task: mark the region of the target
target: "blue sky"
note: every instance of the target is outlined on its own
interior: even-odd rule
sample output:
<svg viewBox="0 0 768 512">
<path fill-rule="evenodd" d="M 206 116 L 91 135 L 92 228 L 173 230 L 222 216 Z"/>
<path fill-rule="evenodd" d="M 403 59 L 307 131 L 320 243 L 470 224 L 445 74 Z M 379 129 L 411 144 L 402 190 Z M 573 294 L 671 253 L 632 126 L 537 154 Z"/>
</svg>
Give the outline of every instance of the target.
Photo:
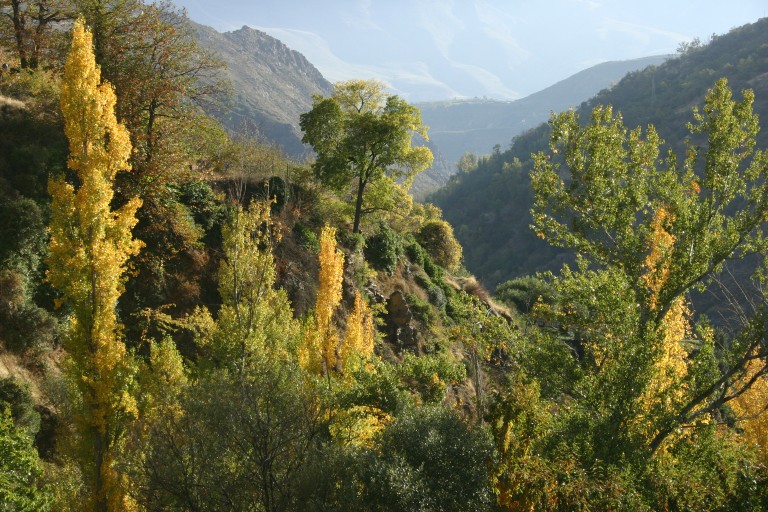
<svg viewBox="0 0 768 512">
<path fill-rule="evenodd" d="M 331 81 L 359 78 L 376 78 L 388 83 L 393 91 L 411 101 L 482 97 L 507 100 L 521 98 L 600 62 L 674 53 L 681 43 L 698 38 L 706 42 L 712 34 L 724 34 L 730 29 L 768 16 L 767 0 L 485 0 L 173 0 L 178 6 L 185 7 L 193 20 L 226 32 L 246 25 L 264 31 L 303 54 Z"/>
</svg>

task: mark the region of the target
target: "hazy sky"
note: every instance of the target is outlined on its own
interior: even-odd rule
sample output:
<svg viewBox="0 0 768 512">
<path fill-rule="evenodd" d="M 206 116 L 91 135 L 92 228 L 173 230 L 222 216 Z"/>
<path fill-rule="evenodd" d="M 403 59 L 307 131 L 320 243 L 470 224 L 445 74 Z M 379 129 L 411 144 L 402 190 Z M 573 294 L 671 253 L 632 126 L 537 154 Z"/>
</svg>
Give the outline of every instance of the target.
<svg viewBox="0 0 768 512">
<path fill-rule="evenodd" d="M 226 32 L 248 25 L 268 33 L 306 56 L 330 82 L 355 78 L 377 78 L 387 82 L 394 91 L 411 101 L 480 97 L 516 99 L 538 91 L 588 67 L 606 61 L 675 53 L 680 44 L 698 37 L 706 43 L 712 34 L 724 34 L 730 29 L 768 16 L 768 1 L 760 0 L 259 0 L 173 0 L 186 9 L 193 20 Z"/>
</svg>

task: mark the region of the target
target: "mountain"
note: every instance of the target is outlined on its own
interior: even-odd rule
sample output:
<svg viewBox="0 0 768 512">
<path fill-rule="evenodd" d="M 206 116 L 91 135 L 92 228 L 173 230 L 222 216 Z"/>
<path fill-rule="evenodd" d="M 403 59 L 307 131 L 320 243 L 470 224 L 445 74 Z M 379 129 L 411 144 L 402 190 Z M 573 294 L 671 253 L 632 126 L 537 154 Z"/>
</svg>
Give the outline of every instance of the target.
<svg viewBox="0 0 768 512">
<path fill-rule="evenodd" d="M 632 60 L 605 62 L 582 71 L 543 90 L 516 101 L 502 101 L 478 99 L 419 103 L 417 106 L 421 109 L 424 121 L 430 128 L 430 138 L 441 150 L 452 168 L 464 153 L 470 152 L 480 155 L 490 153 L 491 148 L 496 144 L 507 146 L 512 138 L 546 121 L 552 111 L 560 111 L 577 106 L 603 89 L 612 86 L 628 73 L 654 65 L 661 65 L 670 56 L 654 56 Z"/>
<path fill-rule="evenodd" d="M 290 49 L 281 42 L 263 32 L 244 26 L 240 29 L 230 32 L 220 33 L 209 27 L 194 23 L 199 43 L 226 64 L 226 76 L 231 82 L 233 91 L 229 108 L 219 119 L 229 128 L 236 131 L 245 130 L 255 133 L 283 148 L 288 155 L 298 158 L 308 154 L 308 148 L 301 143 L 301 131 L 299 127 L 299 115 L 311 108 L 313 94 L 329 95 L 333 93 L 332 84 L 300 53 Z"/>
<path fill-rule="evenodd" d="M 567 252 L 554 249 L 533 235 L 529 210 L 533 200 L 528 171 L 532 168 L 531 153 L 546 150 L 548 142 L 548 125 L 542 124 L 515 138 L 509 150 L 495 152 L 480 161 L 475 170 L 455 176 L 448 185 L 429 198 L 443 209 L 445 218 L 454 226 L 457 237 L 463 246 L 466 266 L 489 287 L 509 279 L 541 271 L 558 269 L 569 256 Z M 606 89 L 579 107 L 578 112 L 582 120 L 588 119 L 591 109 L 598 104 L 609 104 L 622 113 L 626 127 L 654 125 L 663 139 L 674 149 L 678 149 L 687 132 L 686 123 L 692 120 L 692 107 L 701 104 L 707 90 L 721 77 L 726 77 L 737 98 L 743 89 L 753 88 L 756 98 L 753 108 L 765 125 L 768 115 L 768 17 L 733 30 L 726 35 L 716 36 L 706 45 L 694 45 L 682 54 L 659 65 L 630 73 L 612 88 Z M 758 138 L 758 146 L 764 148 L 768 146 L 768 129 L 763 129 Z"/>
<path fill-rule="evenodd" d="M 330 95 L 333 91 L 332 85 L 303 55 L 263 32 L 246 26 L 234 31 L 221 33 L 210 27 L 193 23 L 200 44 L 226 64 L 225 74 L 233 86 L 230 101 L 223 113 L 215 114 L 230 130 L 254 133 L 282 148 L 291 158 L 302 159 L 310 153 L 310 149 L 302 143 L 298 117 L 311 108 L 313 94 Z M 428 144 L 435 157 L 433 165 L 417 176 L 411 192 L 420 199 L 446 184 L 456 168 L 456 162 L 466 152 L 486 154 L 495 143 L 504 144 L 516 135 L 546 120 L 550 112 L 575 105 L 618 80 L 627 73 L 663 61 L 664 56 L 626 61 L 604 63 L 581 72 L 544 90 L 514 102 L 480 100 L 425 103 L 419 104 L 424 122 L 430 127 L 430 140 Z"/>
<path fill-rule="evenodd" d="M 258 30 L 245 26 L 236 31 L 221 33 L 209 27 L 193 23 L 199 43 L 204 48 L 223 61 L 226 66 L 225 74 L 231 83 L 232 93 L 228 108 L 222 113 L 212 113 L 232 131 L 254 133 L 282 148 L 293 159 L 304 159 L 312 150 L 301 142 L 302 134 L 299 125 L 299 116 L 311 109 L 313 95 L 318 94 L 326 96 L 333 94 L 333 86 L 302 54 L 289 48 L 278 40 Z M 437 144 L 429 143 L 435 157 L 433 166 L 418 175 L 412 188 L 413 195 L 420 198 L 446 184 L 452 172 Z"/>
</svg>

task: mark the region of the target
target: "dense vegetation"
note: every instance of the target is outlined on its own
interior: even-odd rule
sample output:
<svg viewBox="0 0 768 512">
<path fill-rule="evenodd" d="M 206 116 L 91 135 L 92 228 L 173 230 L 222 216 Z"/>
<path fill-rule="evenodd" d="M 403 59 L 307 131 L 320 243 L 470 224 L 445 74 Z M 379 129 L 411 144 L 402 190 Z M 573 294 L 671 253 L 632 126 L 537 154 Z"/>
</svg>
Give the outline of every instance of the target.
<svg viewBox="0 0 768 512">
<path fill-rule="evenodd" d="M 183 16 L 168 4 L 146 5 L 136 0 L 23 3 L 30 30 L 41 22 L 29 8 L 45 6 L 70 21 L 35 40 L 38 58 L 22 62 L 19 38 L 5 37 L 2 55 L 20 69 L 0 81 L 0 178 L 3 236 L 0 243 L 0 409 L 0 510 L 486 511 L 507 510 L 762 510 L 768 507 L 765 296 L 755 296 L 754 308 L 741 310 L 742 324 L 730 332 L 714 328 L 687 300 L 692 290 L 713 286 L 726 258 L 765 253 L 767 243 L 759 229 L 768 214 L 767 155 L 753 148 L 758 126 L 751 95 L 735 101 L 724 81 L 713 86 L 691 128 L 705 143 L 680 160 L 661 158 L 655 130 L 629 132 L 611 108 L 598 108 L 584 127 L 574 113 L 554 117 L 550 151 L 536 155 L 533 182 L 536 231 L 549 242 L 579 251 L 577 267 L 505 285 L 498 293 L 511 307 L 499 306 L 461 266 L 462 249 L 437 207 L 415 203 L 398 177 L 423 169 L 430 155 L 410 137 L 422 129 L 417 110 L 372 82 L 337 83 L 333 97 L 318 97 L 301 124 L 319 156 L 310 164 L 292 162 L 263 141 L 229 135 L 203 112 L 226 91 L 215 60 L 197 47 Z M 522 163 L 512 161 L 505 172 L 521 172 Z M 505 159 L 499 150 L 480 166 Z"/>
</svg>

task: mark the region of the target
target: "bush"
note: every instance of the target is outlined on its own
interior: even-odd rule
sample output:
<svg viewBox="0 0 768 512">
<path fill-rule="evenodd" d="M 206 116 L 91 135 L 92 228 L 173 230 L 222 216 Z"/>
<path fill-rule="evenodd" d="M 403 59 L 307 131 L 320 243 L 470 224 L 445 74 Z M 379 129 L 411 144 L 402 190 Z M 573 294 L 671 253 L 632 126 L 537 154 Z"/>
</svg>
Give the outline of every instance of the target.
<svg viewBox="0 0 768 512">
<path fill-rule="evenodd" d="M 366 498 L 371 510 L 386 511 L 413 510 L 455 512 L 491 510 L 492 498 L 488 468 L 496 456 L 491 437 L 486 429 L 467 425 L 454 410 L 437 406 L 424 406 L 402 414 L 382 434 L 378 457 L 369 465 L 364 478 Z"/>
<path fill-rule="evenodd" d="M 40 414 L 35 410 L 32 396 L 27 386 L 23 386 L 17 383 L 15 379 L 10 377 L 0 379 L 0 411 L 7 407 L 15 424 L 23 427 L 33 435 L 40 429 Z"/>
<path fill-rule="evenodd" d="M 464 381 L 466 377 L 466 370 L 463 364 L 443 353 L 418 356 L 407 353 L 400 368 L 401 373 L 405 380 L 416 381 L 416 388 L 424 402 L 440 403 L 444 398 L 447 385 L 452 383 Z"/>
<path fill-rule="evenodd" d="M 292 229 L 297 238 L 297 242 L 303 247 L 314 254 L 320 253 L 320 244 L 317 236 L 310 228 L 299 222 L 297 222 Z"/>
<path fill-rule="evenodd" d="M 51 344 L 55 332 L 56 324 L 55 319 L 47 311 L 33 303 L 29 297 L 24 277 L 17 272 L 4 270 L 0 272 L 0 335 L 4 340 L 8 349 L 21 354 L 28 349 L 45 347 Z"/>
<path fill-rule="evenodd" d="M 351 252 L 355 253 L 363 250 L 365 246 L 365 239 L 363 235 L 359 233 L 343 232 L 339 236 L 341 244 L 348 248 Z"/>
<path fill-rule="evenodd" d="M 552 305 L 556 303 L 556 293 L 552 286 L 543 280 L 533 276 L 526 276 L 506 281 L 498 285 L 494 294 L 496 299 L 510 306 L 516 307 L 518 311 L 525 313 L 529 313 L 535 304 L 540 300 L 545 304 Z"/>
<path fill-rule="evenodd" d="M 428 276 L 435 281 L 442 281 L 444 277 L 444 272 L 442 268 L 438 265 L 433 262 L 431 258 L 427 257 L 424 262 L 424 269 Z"/>
<path fill-rule="evenodd" d="M 411 262 L 422 267 L 423 268 L 425 264 L 425 261 L 428 257 L 427 253 L 421 245 L 414 240 L 405 247 L 405 253 Z"/>
<path fill-rule="evenodd" d="M 399 234 L 390 228 L 386 223 L 382 222 L 377 233 L 367 239 L 364 251 L 365 257 L 376 269 L 383 270 L 390 274 L 394 273 L 398 262 L 404 251 L 402 240 Z"/>
<path fill-rule="evenodd" d="M 446 295 L 444 291 L 441 287 L 436 285 L 433 285 L 427 288 L 427 294 L 430 302 L 439 310 L 444 312 L 447 304 L 447 299 Z"/>
<path fill-rule="evenodd" d="M 419 231 L 416 237 L 418 241 L 432 259 L 439 265 L 450 271 L 455 271 L 459 267 L 462 256 L 462 248 L 454 236 L 453 229 L 450 224 L 445 221 L 438 220 L 426 223 Z"/>
<path fill-rule="evenodd" d="M 433 307 L 428 303 L 424 301 L 414 294 L 410 294 L 406 296 L 406 301 L 415 318 L 422 322 L 426 326 L 432 326 L 436 322 L 437 318 Z"/>
</svg>

